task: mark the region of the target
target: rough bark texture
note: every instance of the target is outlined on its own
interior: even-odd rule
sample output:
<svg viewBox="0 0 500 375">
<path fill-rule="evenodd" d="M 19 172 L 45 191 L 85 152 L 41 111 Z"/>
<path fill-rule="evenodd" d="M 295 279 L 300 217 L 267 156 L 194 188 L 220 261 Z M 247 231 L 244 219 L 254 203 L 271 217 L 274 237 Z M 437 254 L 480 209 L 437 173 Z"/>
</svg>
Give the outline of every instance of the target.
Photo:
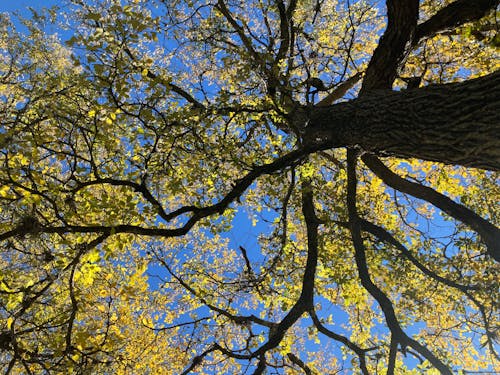
<svg viewBox="0 0 500 375">
<path fill-rule="evenodd" d="M 319 148 L 358 146 L 364 150 L 377 154 L 420 159 L 492 170 L 500 170 L 500 70 L 487 76 L 460 83 L 433 86 L 399 92 L 381 90 L 371 92 L 358 99 L 323 108 L 314 108 L 308 112 L 309 125 L 305 128 L 304 143 L 309 144 L 316 143 Z"/>
<path fill-rule="evenodd" d="M 396 76 L 397 69 L 409 50 L 408 41 L 413 39 L 417 25 L 419 6 L 418 0 L 387 0 L 387 12 L 388 22 L 386 30 L 381 38 L 377 47 L 368 66 L 361 90 L 360 95 L 364 95 L 366 92 L 375 88 L 386 89 L 391 89 L 394 80 Z"/>
</svg>

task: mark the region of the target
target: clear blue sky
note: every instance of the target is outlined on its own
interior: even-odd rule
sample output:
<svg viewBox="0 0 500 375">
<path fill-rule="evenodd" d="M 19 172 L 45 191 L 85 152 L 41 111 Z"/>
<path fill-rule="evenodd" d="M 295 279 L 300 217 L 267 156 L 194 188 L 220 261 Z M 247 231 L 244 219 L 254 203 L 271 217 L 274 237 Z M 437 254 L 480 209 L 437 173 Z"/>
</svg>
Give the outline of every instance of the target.
<svg viewBox="0 0 500 375">
<path fill-rule="evenodd" d="M 44 7 L 50 7 L 54 5 L 62 5 L 64 1 L 58 0 L 0 0 L 0 12 L 11 12 L 17 10 L 21 10 L 25 9 L 30 6 L 37 9 Z"/>
</svg>

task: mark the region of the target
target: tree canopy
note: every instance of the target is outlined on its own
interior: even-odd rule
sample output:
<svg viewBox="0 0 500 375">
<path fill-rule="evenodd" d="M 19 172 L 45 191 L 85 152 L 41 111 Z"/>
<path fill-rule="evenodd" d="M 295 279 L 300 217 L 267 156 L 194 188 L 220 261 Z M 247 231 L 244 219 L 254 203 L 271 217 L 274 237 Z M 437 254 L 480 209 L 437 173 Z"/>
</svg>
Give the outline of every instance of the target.
<svg viewBox="0 0 500 375">
<path fill-rule="evenodd" d="M 500 249 L 498 172 L 500 168 L 500 96 L 498 1 L 482 0 L 350 0 L 69 0 L 44 11 L 32 9 L 29 17 L 1 14 L 0 29 L 0 366 L 6 374 L 227 374 L 443 374 L 500 371 L 498 289 Z"/>
</svg>

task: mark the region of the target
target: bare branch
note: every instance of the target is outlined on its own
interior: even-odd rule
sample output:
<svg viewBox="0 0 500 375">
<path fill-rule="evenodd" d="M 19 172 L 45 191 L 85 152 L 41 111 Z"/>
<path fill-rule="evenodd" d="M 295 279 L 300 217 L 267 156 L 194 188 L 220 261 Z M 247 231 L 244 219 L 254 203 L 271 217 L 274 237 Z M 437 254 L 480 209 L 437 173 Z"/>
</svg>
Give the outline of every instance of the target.
<svg viewBox="0 0 500 375">
<path fill-rule="evenodd" d="M 315 105 L 317 107 L 323 107 L 328 106 L 332 104 L 337 100 L 342 98 L 346 93 L 349 90 L 363 77 L 363 73 L 361 72 L 356 73 L 356 74 L 340 84 L 330 93 L 324 98 Z"/>
</svg>

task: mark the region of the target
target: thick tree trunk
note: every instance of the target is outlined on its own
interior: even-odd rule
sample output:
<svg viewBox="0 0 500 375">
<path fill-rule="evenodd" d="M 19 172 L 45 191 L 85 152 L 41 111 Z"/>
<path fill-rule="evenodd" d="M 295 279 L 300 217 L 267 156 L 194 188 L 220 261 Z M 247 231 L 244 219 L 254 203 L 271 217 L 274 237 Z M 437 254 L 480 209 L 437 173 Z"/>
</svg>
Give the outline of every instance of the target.
<svg viewBox="0 0 500 375">
<path fill-rule="evenodd" d="M 358 146 L 367 151 L 383 155 L 390 155 L 405 158 L 414 158 L 492 170 L 500 170 L 500 70 L 487 76 L 460 83 L 441 85 L 434 85 L 423 88 L 398 92 L 390 91 L 374 91 L 358 99 L 330 106 L 310 109 L 307 114 L 309 122 L 305 129 L 304 142 L 308 147 L 314 144 L 321 149 L 350 146 Z"/>
</svg>

